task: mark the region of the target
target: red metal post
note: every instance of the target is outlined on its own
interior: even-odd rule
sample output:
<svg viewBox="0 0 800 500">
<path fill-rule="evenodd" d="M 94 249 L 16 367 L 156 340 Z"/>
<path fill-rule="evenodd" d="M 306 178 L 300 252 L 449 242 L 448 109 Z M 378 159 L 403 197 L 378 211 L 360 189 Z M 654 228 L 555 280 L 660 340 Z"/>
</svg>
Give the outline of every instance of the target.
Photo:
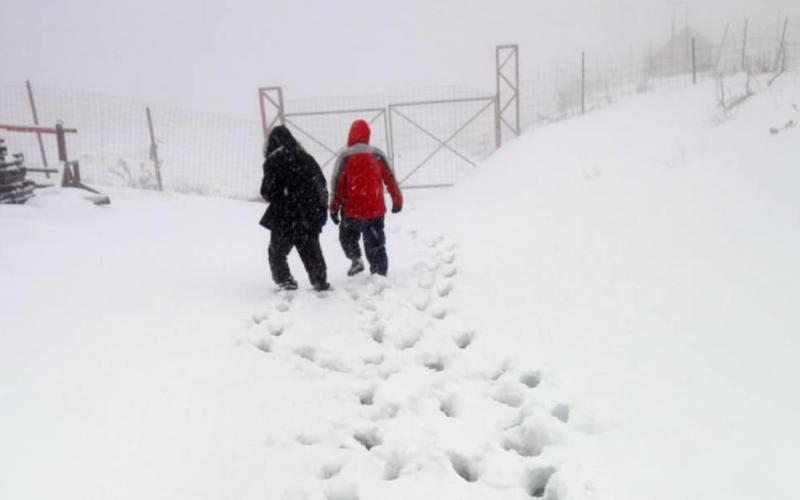
<svg viewBox="0 0 800 500">
<path fill-rule="evenodd" d="M 31 84 L 30 81 L 26 81 L 26 86 L 33 118 L 34 125 L 38 126 L 39 122 L 37 110 Z M 44 168 L 48 169 L 48 164 L 45 150 L 42 137 L 41 132 L 37 132 L 37 139 Z M 49 172 L 45 172 L 47 179 L 51 178 Z"/>
</svg>

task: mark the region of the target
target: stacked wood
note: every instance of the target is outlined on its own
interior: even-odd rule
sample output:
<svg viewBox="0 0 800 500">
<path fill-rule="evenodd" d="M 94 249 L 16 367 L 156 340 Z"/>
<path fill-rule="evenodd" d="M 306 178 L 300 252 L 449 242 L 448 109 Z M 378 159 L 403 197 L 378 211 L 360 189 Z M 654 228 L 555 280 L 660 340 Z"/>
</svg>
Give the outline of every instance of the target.
<svg viewBox="0 0 800 500">
<path fill-rule="evenodd" d="M 34 195 L 35 182 L 31 180 L 26 180 L 26 175 L 27 171 L 24 165 L 24 157 L 21 153 L 12 155 L 9 157 L 7 148 L 4 140 L 0 137 L 0 204 L 20 204 L 24 203 Z"/>
</svg>

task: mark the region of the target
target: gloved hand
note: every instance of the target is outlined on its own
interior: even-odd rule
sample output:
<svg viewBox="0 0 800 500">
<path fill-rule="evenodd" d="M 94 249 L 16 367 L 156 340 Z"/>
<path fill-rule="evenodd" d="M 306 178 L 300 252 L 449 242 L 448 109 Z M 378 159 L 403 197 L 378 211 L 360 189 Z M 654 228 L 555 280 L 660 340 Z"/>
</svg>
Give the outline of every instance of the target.
<svg viewBox="0 0 800 500">
<path fill-rule="evenodd" d="M 392 213 L 397 213 L 401 212 L 402 208 L 402 205 L 393 205 L 392 209 Z"/>
<path fill-rule="evenodd" d="M 319 222 L 320 222 L 320 226 L 323 227 L 326 225 L 327 221 L 327 211 L 323 211 Z"/>
<path fill-rule="evenodd" d="M 340 222 L 340 220 L 338 212 L 331 212 L 331 220 L 332 220 L 334 224 L 338 225 Z"/>
</svg>

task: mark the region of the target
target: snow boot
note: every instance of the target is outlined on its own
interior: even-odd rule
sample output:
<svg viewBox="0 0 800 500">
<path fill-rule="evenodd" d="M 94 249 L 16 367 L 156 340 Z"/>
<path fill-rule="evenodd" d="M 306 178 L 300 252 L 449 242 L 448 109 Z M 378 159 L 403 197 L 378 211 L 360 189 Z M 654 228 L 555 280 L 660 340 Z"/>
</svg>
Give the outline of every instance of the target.
<svg viewBox="0 0 800 500">
<path fill-rule="evenodd" d="M 313 286 L 314 290 L 321 292 L 330 290 L 331 288 L 330 284 L 326 282 L 315 284 Z"/>
<path fill-rule="evenodd" d="M 365 269 L 363 262 L 360 258 L 352 259 L 351 267 L 348 269 L 347 274 L 349 276 L 353 276 L 361 272 Z"/>
<path fill-rule="evenodd" d="M 281 283 L 278 285 L 281 290 L 289 291 L 293 291 L 298 289 L 298 285 L 296 281 L 292 278 L 290 278 L 285 281 Z"/>
</svg>

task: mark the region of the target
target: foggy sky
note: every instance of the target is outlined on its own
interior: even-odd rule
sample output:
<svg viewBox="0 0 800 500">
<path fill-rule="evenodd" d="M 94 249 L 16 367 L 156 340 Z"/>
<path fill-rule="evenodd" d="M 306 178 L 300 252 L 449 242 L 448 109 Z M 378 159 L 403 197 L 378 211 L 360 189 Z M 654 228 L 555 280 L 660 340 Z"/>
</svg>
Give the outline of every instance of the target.
<svg viewBox="0 0 800 500">
<path fill-rule="evenodd" d="M 0 10 L 0 83 L 18 84 L 29 78 L 36 85 L 92 90 L 157 103 L 255 118 L 257 86 L 283 85 L 289 98 L 377 93 L 387 89 L 434 85 L 456 85 L 491 91 L 494 84 L 494 46 L 500 43 L 520 43 L 523 77 L 555 60 L 576 59 L 581 50 L 612 55 L 640 49 L 649 41 L 665 40 L 669 35 L 673 12 L 681 24 L 686 11 L 667 0 L 548 0 L 400 0 L 394 1 L 314 0 L 300 1 L 278 0 L 247 1 L 145 0 L 118 2 L 111 0 L 73 0 L 61 2 L 26 0 L 3 0 Z M 716 37 L 728 22 L 738 25 L 748 16 L 755 22 L 776 24 L 779 14 L 800 15 L 800 0 L 702 0 L 689 2 L 690 23 Z"/>
</svg>

